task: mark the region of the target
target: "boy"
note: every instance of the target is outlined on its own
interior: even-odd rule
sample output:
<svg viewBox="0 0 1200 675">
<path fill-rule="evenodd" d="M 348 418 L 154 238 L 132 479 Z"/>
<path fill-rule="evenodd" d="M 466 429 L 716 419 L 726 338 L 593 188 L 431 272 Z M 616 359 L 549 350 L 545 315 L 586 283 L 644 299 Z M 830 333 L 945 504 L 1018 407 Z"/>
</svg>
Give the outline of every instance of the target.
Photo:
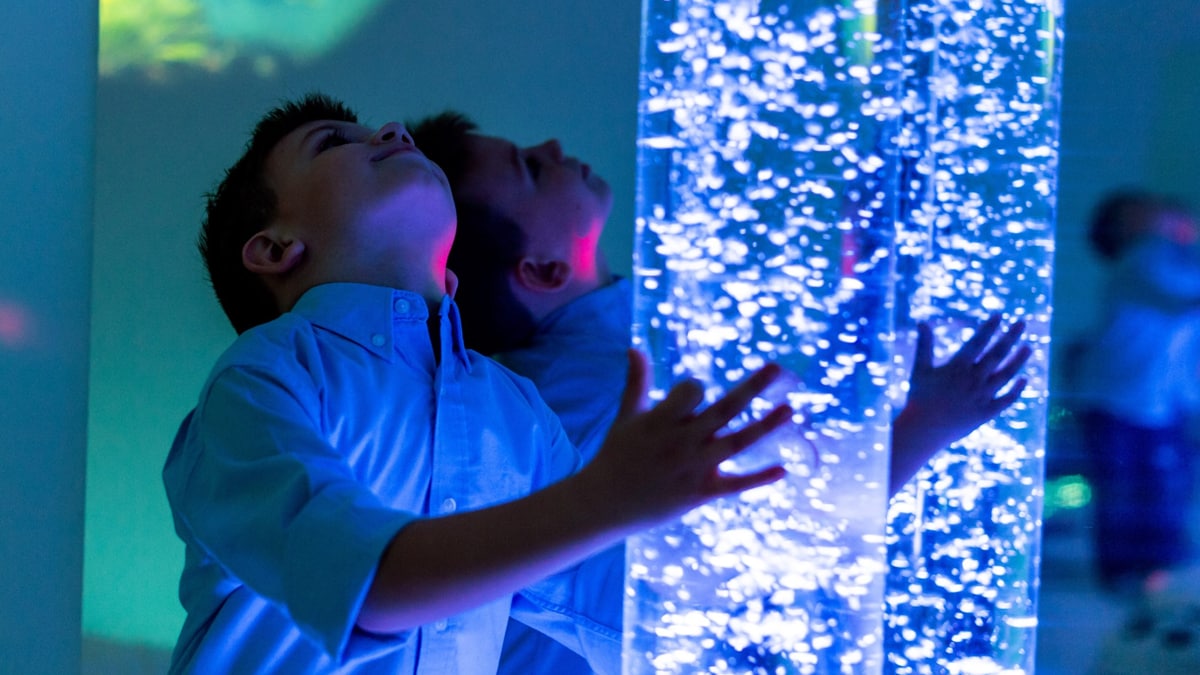
<svg viewBox="0 0 1200 675">
<path fill-rule="evenodd" d="M 200 243 L 214 291 L 240 336 L 219 360 L 176 438 L 164 469 L 164 484 L 187 556 L 179 595 L 188 615 L 173 657 L 172 672 L 494 673 L 506 621 L 511 614 L 569 645 L 602 671 L 618 670 L 620 598 L 588 594 L 590 575 L 613 576 L 602 557 L 571 566 L 627 536 L 711 499 L 774 481 L 783 475 L 779 466 L 739 477 L 718 472 L 718 464 L 791 418 L 786 405 L 736 432 L 721 431 L 778 374 L 778 367 L 763 368 L 702 412 L 699 385 L 684 382 L 650 411 L 639 412 L 646 387 L 645 361 L 632 352 L 621 414 L 596 458 L 584 469 L 554 416 L 527 382 L 464 347 L 446 261 L 455 233 L 455 213 L 443 172 L 418 151 L 404 128 L 392 122 L 374 130 L 360 125 L 347 107 L 319 94 L 270 111 L 256 126 L 246 151 L 209 198 Z"/>
<path fill-rule="evenodd" d="M 476 134 L 476 125 L 460 113 L 449 111 L 412 124 L 418 145 L 447 172 L 459 215 L 459 233 L 451 252 L 451 267 L 464 273 L 464 286 L 457 299 L 465 317 L 465 338 L 474 350 L 496 355 L 504 364 L 533 381 L 587 461 L 615 417 L 624 365 L 623 353 L 630 340 L 633 292 L 629 281 L 612 276 L 598 243 L 613 203 L 608 184 L 586 164 L 564 154 L 557 140 L 522 149 L 507 140 Z M 893 426 L 890 491 L 894 493 L 937 451 L 953 443 L 1013 403 L 1024 389 L 1025 379 L 1018 379 L 1000 396 L 1032 353 L 1027 344 L 1014 349 L 1024 326 L 1018 321 L 989 346 L 1001 323 L 995 315 L 945 365 L 933 366 L 932 337 L 929 326 L 921 325 L 907 402 Z M 505 673 L 587 673 L 587 667 L 579 658 L 515 626 L 510 629 L 503 661 Z"/>
<path fill-rule="evenodd" d="M 1184 207 L 1168 197 L 1141 190 L 1121 190 L 1106 194 L 1094 207 L 1088 233 L 1090 244 L 1108 268 L 1100 320 L 1074 348 L 1065 375 L 1077 398 L 1081 434 L 1095 491 L 1095 526 L 1093 533 L 1096 570 L 1101 585 L 1109 591 L 1138 593 L 1164 585 L 1170 571 L 1194 560 L 1190 529 L 1193 516 L 1195 439 L 1188 436 L 1200 406 L 1200 225 Z"/>
</svg>

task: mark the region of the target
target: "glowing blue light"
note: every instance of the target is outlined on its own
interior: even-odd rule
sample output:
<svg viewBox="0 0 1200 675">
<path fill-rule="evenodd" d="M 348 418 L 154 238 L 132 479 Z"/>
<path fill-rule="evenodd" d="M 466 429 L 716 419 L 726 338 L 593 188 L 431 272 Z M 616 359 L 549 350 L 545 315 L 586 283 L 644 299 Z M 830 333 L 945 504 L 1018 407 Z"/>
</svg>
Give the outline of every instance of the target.
<svg viewBox="0 0 1200 675">
<path fill-rule="evenodd" d="M 646 0 L 643 30 L 634 337 L 652 355 L 655 381 L 664 387 L 685 374 L 702 379 L 711 399 L 765 360 L 779 361 L 795 375 L 759 406 L 786 399 L 799 411 L 793 429 L 730 466 L 735 471 L 775 460 L 789 467 L 789 481 L 691 512 L 681 522 L 634 539 L 629 546 L 625 673 L 780 672 L 1014 673 L 1031 671 L 1040 519 L 1055 172 L 1061 4 L 1053 0 L 1016 3 L 933 0 L 881 7 L 874 1 Z M 907 372 L 895 335 L 910 335 L 914 320 L 936 319 L 940 353 L 952 351 L 992 311 L 1023 319 L 1035 349 L 1026 396 L 1000 419 L 940 456 L 887 508 L 887 448 L 891 403 L 900 401 Z"/>
<path fill-rule="evenodd" d="M 780 3 L 770 12 L 756 2 L 648 1 L 644 22 L 634 339 L 653 356 L 655 382 L 665 386 L 687 373 L 707 383 L 710 399 L 769 359 L 784 365 L 794 376 L 764 398 L 761 409 L 787 399 L 798 412 L 793 428 L 730 465 L 731 471 L 782 461 L 791 476 L 781 483 L 695 510 L 678 523 L 637 538 L 629 546 L 625 673 L 870 672 L 881 668 L 887 457 L 892 352 L 890 335 L 895 162 L 884 154 L 899 114 L 895 89 L 899 70 L 881 67 L 875 59 L 894 45 L 877 33 L 873 4 L 830 8 L 821 3 Z"/>
<path fill-rule="evenodd" d="M 886 643 L 887 673 L 1033 673 L 1047 399 L 1047 362 L 1058 140 L 1059 62 L 1062 4 L 1056 0 L 998 3 L 940 0 L 909 3 L 905 11 L 905 115 L 902 134 L 897 299 L 897 332 L 903 335 L 916 319 L 937 319 L 942 351 L 955 350 L 964 338 L 962 327 L 976 324 L 989 313 L 999 311 L 1027 322 L 1026 338 L 1036 350 L 1024 373 L 1031 381 L 1020 401 L 998 419 L 936 457 L 891 504 L 889 518 Z"/>
</svg>

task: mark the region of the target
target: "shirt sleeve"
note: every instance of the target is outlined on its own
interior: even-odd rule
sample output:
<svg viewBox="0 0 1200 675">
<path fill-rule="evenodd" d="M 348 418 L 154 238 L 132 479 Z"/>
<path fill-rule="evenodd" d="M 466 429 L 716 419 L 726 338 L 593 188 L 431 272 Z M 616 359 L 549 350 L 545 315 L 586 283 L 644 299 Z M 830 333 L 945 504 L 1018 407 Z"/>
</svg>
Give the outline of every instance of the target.
<svg viewBox="0 0 1200 675">
<path fill-rule="evenodd" d="M 234 581 L 282 607 L 301 630 L 320 643 L 330 655 L 342 657 L 384 548 L 395 534 L 418 515 L 390 509 L 356 479 L 340 453 L 319 434 L 319 393 L 261 369 L 229 368 L 213 377 L 184 437 L 182 449 L 176 448 L 163 474 L 177 519 L 195 545 L 216 561 Z"/>
</svg>

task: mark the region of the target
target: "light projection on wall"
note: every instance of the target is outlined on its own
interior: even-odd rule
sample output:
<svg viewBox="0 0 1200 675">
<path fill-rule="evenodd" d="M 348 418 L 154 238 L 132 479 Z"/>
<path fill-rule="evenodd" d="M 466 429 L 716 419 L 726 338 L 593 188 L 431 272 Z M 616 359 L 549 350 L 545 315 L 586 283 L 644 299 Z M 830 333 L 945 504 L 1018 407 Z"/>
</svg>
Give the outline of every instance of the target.
<svg viewBox="0 0 1200 675">
<path fill-rule="evenodd" d="M 13 351 L 25 348 L 32 342 L 32 329 L 33 321 L 32 314 L 24 304 L 20 302 L 0 297 L 0 347 Z"/>
<path fill-rule="evenodd" d="M 278 58 L 305 60 L 316 58 L 337 44 L 357 27 L 382 0 L 101 0 L 99 9 L 100 23 L 99 73 L 103 76 L 134 70 L 162 78 L 177 67 L 196 67 L 214 71 L 222 69 L 239 58 L 247 58 L 261 75 L 271 74 Z"/>
<path fill-rule="evenodd" d="M 653 359 L 655 382 L 665 385 L 686 374 L 705 381 L 711 397 L 769 358 L 796 376 L 774 399 L 787 398 L 799 412 L 790 436 L 730 469 L 748 468 L 766 456 L 789 467 L 788 481 L 691 512 L 679 522 L 633 539 L 627 551 L 625 673 L 1032 673 L 1044 428 L 1057 121 L 1061 2 L 982 3 L 971 0 L 645 0 L 641 80 L 634 339 Z M 1036 347 L 1026 394 L 1005 416 L 943 453 L 888 507 L 886 485 L 889 420 L 907 377 L 906 352 L 896 344 L 920 318 L 933 320 L 943 357 L 992 311 L 1027 321 L 1027 337 Z"/>
</svg>

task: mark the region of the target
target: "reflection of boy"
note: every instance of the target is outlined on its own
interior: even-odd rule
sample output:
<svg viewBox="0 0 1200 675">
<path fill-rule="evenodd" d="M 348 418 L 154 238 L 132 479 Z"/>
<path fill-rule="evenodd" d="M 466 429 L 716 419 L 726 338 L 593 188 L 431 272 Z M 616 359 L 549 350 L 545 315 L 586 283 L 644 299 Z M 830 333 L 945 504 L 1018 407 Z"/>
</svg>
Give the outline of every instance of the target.
<svg viewBox="0 0 1200 675">
<path fill-rule="evenodd" d="M 509 367 L 533 381 L 587 461 L 594 453 L 617 412 L 617 392 L 625 370 L 623 353 L 630 341 L 633 292 L 629 281 L 612 275 L 598 244 L 613 204 L 609 185 L 585 163 L 564 154 L 557 140 L 522 149 L 507 140 L 475 134 L 475 125 L 459 113 L 447 112 L 414 125 L 414 136 L 426 154 L 443 166 L 450 179 L 459 215 L 459 235 L 451 252 L 452 268 L 463 271 L 464 285 L 458 297 L 466 322 L 465 338 L 470 346 L 485 353 L 495 353 Z M 1026 344 L 1012 351 L 1024 327 L 1016 323 L 989 346 L 1001 323 L 994 316 L 947 363 L 934 368 L 930 330 L 921 325 L 908 399 L 893 428 L 890 490 L 894 492 L 938 450 L 961 438 L 1014 402 L 1025 385 L 1022 378 L 1000 397 L 996 393 L 1011 381 L 1031 353 Z M 586 665 L 572 655 L 514 625 L 509 632 L 503 666 L 504 673 L 587 673 Z"/>
<path fill-rule="evenodd" d="M 1102 318 L 1098 329 L 1074 347 L 1066 373 L 1081 409 L 1082 436 L 1089 456 L 1096 495 L 1095 555 L 1101 583 L 1115 590 L 1137 586 L 1159 572 L 1187 560 L 1191 553 L 1188 529 L 1193 488 L 1193 449 L 1185 433 L 1188 420 L 1200 404 L 1200 228 L 1185 208 L 1153 193 L 1131 190 L 1108 194 L 1095 208 L 1088 233 L 1094 250 L 1109 264 Z"/>
<path fill-rule="evenodd" d="M 177 532 L 187 546 L 180 596 L 188 615 L 173 657 L 172 672 L 272 672 L 489 673 L 495 671 L 507 618 L 514 615 L 585 655 L 597 670 L 617 671 L 621 596 L 593 596 L 590 586 L 614 575 L 610 559 L 589 556 L 636 532 L 711 499 L 778 479 L 779 466 L 745 476 L 722 475 L 716 465 L 791 417 L 786 406 L 736 433 L 718 433 L 779 371 L 766 367 L 700 413 L 700 386 L 685 382 L 649 412 L 638 412 L 645 389 L 646 363 L 633 352 L 619 418 L 594 461 L 578 473 L 578 455 L 532 386 L 464 347 L 446 259 L 455 233 L 455 213 L 443 173 L 417 150 L 404 128 L 392 122 L 377 129 L 360 126 L 349 109 L 325 97 L 311 96 L 271 111 L 257 126 L 246 151 L 211 197 L 200 242 L 213 287 L 240 337 L 223 353 L 176 438 L 163 473 Z"/>
</svg>

